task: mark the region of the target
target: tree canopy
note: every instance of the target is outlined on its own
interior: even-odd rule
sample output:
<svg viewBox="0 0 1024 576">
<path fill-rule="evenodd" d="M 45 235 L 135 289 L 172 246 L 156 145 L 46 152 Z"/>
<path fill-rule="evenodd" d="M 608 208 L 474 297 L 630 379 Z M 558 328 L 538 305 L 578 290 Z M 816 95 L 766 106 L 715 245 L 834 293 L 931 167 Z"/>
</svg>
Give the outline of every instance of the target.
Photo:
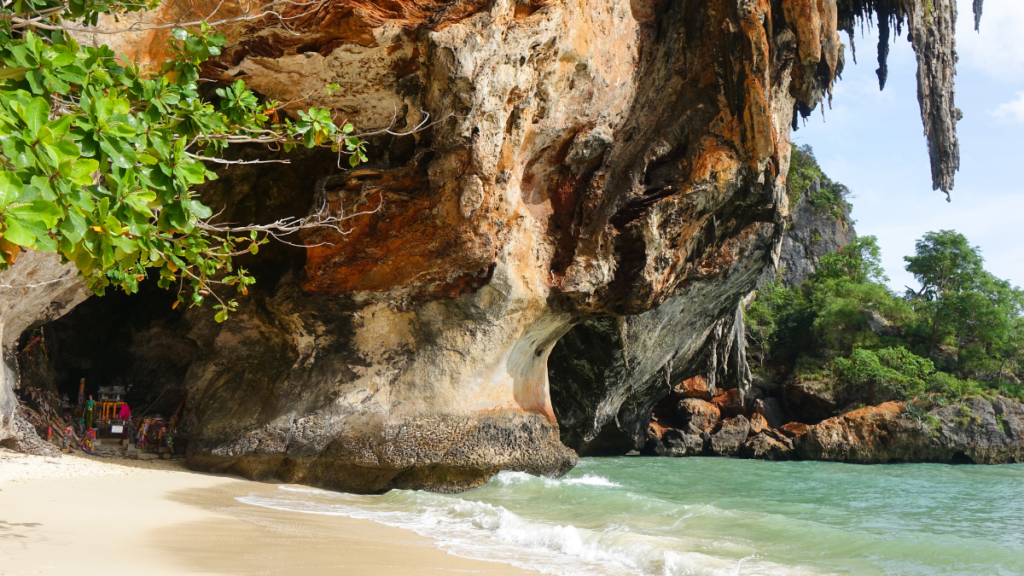
<svg viewBox="0 0 1024 576">
<path fill-rule="evenodd" d="M 859 389 L 865 401 L 926 396 L 954 399 L 988 390 L 1024 399 L 1024 291 L 984 270 L 981 254 L 961 235 L 953 231 L 929 232 L 917 244 L 915 254 L 906 258 L 908 270 L 921 280 L 922 288 L 898 295 L 884 284 L 876 239 L 869 235 L 821 258 L 814 274 L 801 286 L 786 288 L 779 281 L 762 287 L 747 313 L 749 351 L 766 377 L 806 379 Z"/>
</svg>

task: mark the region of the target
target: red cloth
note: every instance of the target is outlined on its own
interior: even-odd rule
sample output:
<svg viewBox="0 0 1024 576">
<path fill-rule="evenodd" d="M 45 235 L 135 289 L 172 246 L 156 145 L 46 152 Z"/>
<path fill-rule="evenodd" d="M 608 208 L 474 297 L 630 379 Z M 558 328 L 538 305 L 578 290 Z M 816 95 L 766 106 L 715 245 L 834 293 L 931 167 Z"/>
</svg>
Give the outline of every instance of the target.
<svg viewBox="0 0 1024 576">
<path fill-rule="evenodd" d="M 122 404 L 119 410 L 118 419 L 125 420 L 129 420 L 131 416 L 130 410 L 127 404 Z"/>
</svg>

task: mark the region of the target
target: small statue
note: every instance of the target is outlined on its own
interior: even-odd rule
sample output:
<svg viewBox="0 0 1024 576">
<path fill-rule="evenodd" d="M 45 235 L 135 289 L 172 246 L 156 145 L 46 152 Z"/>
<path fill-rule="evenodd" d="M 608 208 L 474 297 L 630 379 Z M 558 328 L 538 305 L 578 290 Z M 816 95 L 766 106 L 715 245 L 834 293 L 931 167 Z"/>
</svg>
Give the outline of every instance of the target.
<svg viewBox="0 0 1024 576">
<path fill-rule="evenodd" d="M 96 436 L 95 430 L 90 428 L 86 430 L 84 438 L 82 442 L 82 451 L 87 454 L 93 454 L 94 443 Z"/>
</svg>

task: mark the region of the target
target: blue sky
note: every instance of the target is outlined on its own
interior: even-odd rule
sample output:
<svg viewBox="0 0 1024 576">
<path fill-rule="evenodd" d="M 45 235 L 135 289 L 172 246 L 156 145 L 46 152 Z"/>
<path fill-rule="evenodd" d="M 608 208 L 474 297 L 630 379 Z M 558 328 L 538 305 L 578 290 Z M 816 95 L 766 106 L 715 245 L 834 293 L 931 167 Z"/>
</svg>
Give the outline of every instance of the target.
<svg viewBox="0 0 1024 576">
<path fill-rule="evenodd" d="M 877 236 L 883 252 L 883 265 L 894 289 L 918 285 L 904 269 L 903 256 L 913 253 L 915 241 L 930 230 L 955 229 L 981 248 L 988 271 L 1024 287 L 1024 65 L 1024 2 L 1020 0 L 985 0 L 980 34 L 974 31 L 970 0 L 958 0 L 957 48 L 960 56 L 956 81 L 956 103 L 965 115 L 958 125 L 961 162 L 950 204 L 941 192 L 932 190 L 928 156 L 916 95 L 916 61 L 905 34 L 894 41 L 889 56 L 889 75 L 885 91 L 879 92 L 876 74 L 876 29 L 866 29 L 855 37 L 858 62 L 855 66 L 848 46 L 846 54 L 846 71 L 836 85 L 832 109 L 826 109 L 824 121 L 819 108 L 793 136 L 794 143 L 811 145 L 825 173 L 852 189 L 857 234 Z"/>
</svg>

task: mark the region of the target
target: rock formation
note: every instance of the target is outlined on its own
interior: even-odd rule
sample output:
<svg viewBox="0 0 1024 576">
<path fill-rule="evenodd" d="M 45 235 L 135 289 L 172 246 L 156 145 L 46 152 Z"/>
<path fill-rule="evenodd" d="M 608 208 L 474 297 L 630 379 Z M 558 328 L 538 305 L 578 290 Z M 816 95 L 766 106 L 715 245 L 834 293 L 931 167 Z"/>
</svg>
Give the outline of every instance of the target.
<svg viewBox="0 0 1024 576">
<path fill-rule="evenodd" d="M 27 328 L 49 322 L 59 317 L 87 298 L 89 293 L 78 276 L 73 264 L 60 264 L 58 255 L 31 251 L 19 254 L 14 266 L 7 270 L 0 271 L 0 442 L 12 437 L 19 443 L 31 441 L 25 439 L 26 423 L 18 423 L 17 400 L 14 393 L 19 383 L 19 372 L 16 357 L 18 338 Z"/>
<path fill-rule="evenodd" d="M 808 428 L 796 441 L 796 454 L 802 458 L 864 463 L 909 462 L 975 463 L 989 464 L 1024 462 L 1024 404 L 999 398 L 992 400 L 972 398 L 959 405 L 948 405 L 933 409 L 918 420 L 910 416 L 902 402 L 890 402 L 849 412 Z"/>
<path fill-rule="evenodd" d="M 205 201 L 235 220 L 288 215 L 322 205 L 353 216 L 343 234 L 327 229 L 303 236 L 304 249 L 283 248 L 262 264 L 261 284 L 232 321 L 218 326 L 202 311 L 182 312 L 197 353 L 186 374 L 189 463 L 194 467 L 365 492 L 398 487 L 457 491 L 478 485 L 501 468 L 556 475 L 569 470 L 580 453 L 620 452 L 643 445 L 652 407 L 674 384 L 701 373 L 711 394 L 723 378 L 744 380 L 741 302 L 778 258 L 784 227 L 790 127 L 825 99 L 844 63 L 838 29 L 873 12 L 911 25 L 924 67 L 922 105 L 940 188 L 949 189 L 956 156 L 951 82 L 952 37 L 931 29 L 920 2 L 882 15 L 878 7 L 906 3 L 858 0 L 723 0 L 674 2 L 654 0 L 461 0 L 405 1 L 331 0 L 313 7 L 298 3 L 283 13 L 289 20 L 234 24 L 223 56 L 205 70 L 214 81 L 240 78 L 268 97 L 331 109 L 366 130 L 389 127 L 392 133 L 371 138 L 370 162 L 356 170 L 340 170 L 332 155 L 298 154 L 287 167 L 233 169 L 203 192 Z M 116 37 L 114 49 L 144 61 L 162 60 L 167 31 Z M 319 88 L 332 82 L 343 88 L 328 95 Z M 218 3 L 199 1 L 197 8 L 210 11 Z M 729 430 L 747 423 L 738 415 Z"/>
</svg>

